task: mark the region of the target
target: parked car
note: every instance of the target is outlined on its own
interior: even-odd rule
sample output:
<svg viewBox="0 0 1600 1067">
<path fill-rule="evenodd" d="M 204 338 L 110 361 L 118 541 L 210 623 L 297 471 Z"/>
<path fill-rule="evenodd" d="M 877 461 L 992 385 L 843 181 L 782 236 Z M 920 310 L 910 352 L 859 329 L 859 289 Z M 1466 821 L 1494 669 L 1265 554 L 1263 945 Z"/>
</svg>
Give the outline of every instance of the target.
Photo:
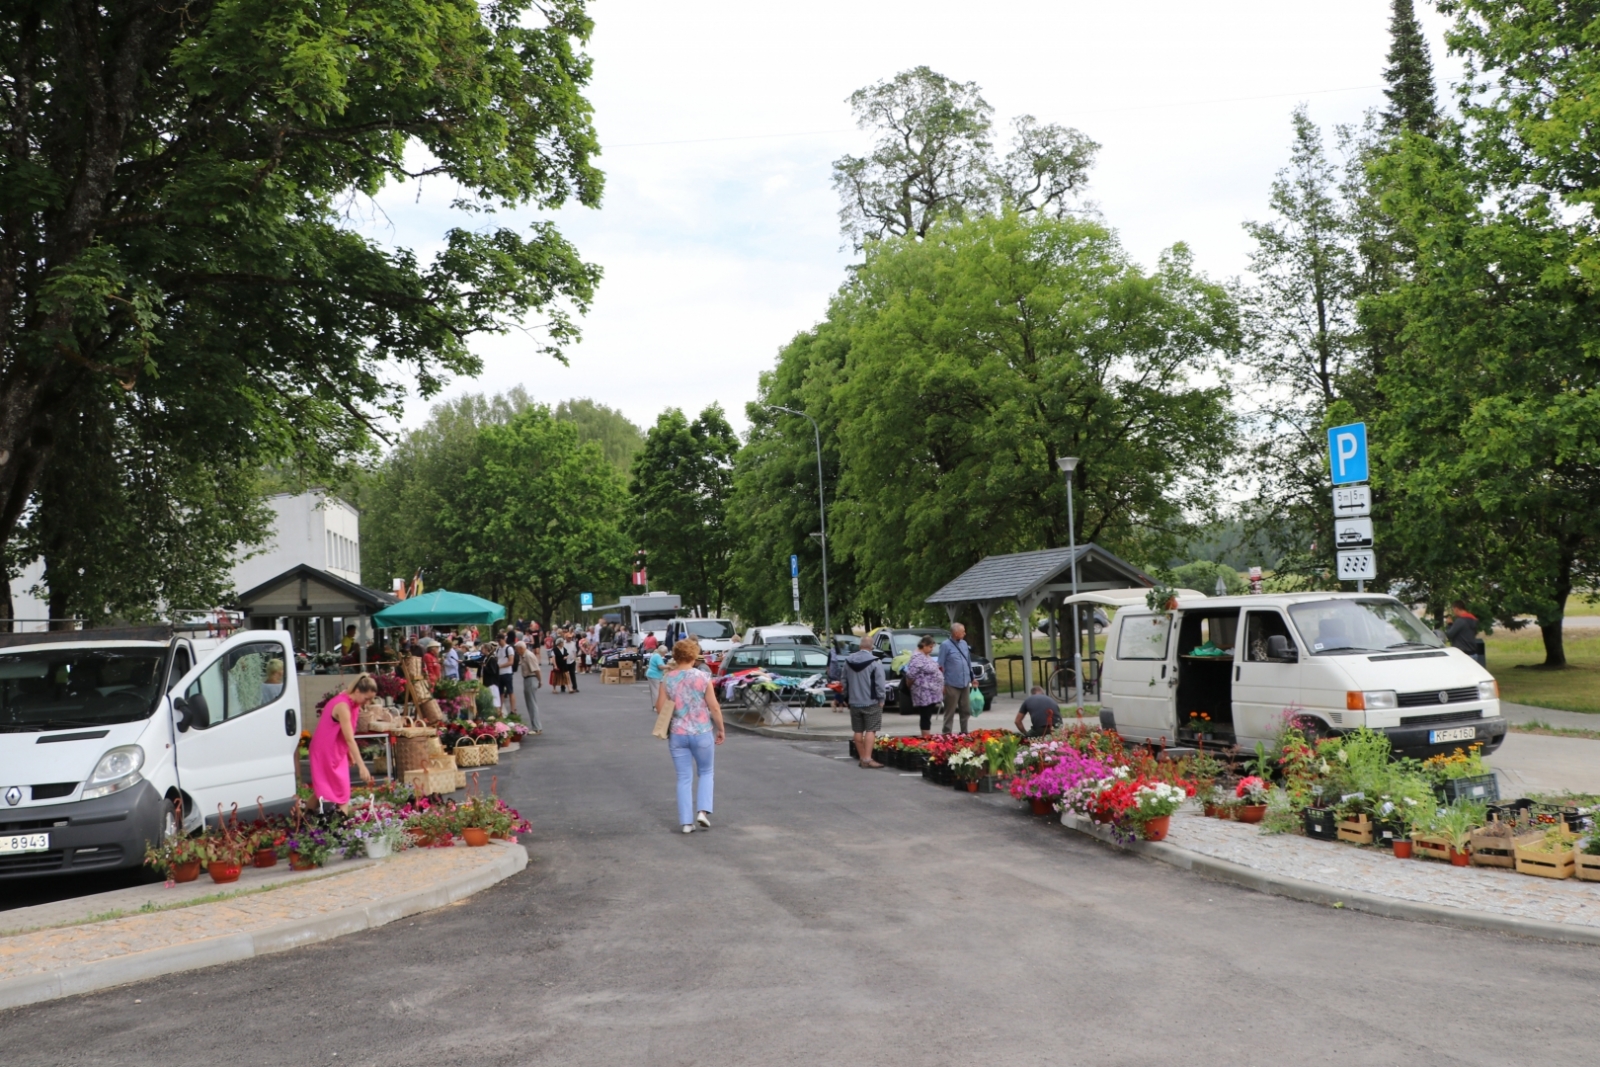
<svg viewBox="0 0 1600 1067">
<path fill-rule="evenodd" d="M 220 810 L 256 814 L 258 801 L 269 814 L 289 812 L 295 797 L 295 753 L 301 728 L 300 701 L 291 636 L 283 631 L 245 630 L 225 639 L 191 639 L 161 626 L 0 635 L 0 879 L 141 866 L 146 845 L 183 830 L 195 830 Z"/>
<path fill-rule="evenodd" d="M 899 666 L 903 666 L 924 636 L 933 636 L 936 645 L 950 638 L 950 631 L 940 628 L 895 628 L 881 627 L 871 631 L 861 639 L 860 647 L 871 650 L 884 660 L 889 683 L 889 691 L 885 704 L 886 708 L 892 708 L 903 714 L 912 714 L 909 693 L 902 693 L 899 683 Z M 997 676 L 987 660 L 974 651 L 971 660 L 974 678 L 984 698 L 986 708 L 992 707 L 997 695 Z"/>
<path fill-rule="evenodd" d="M 1387 735 L 1397 754 L 1425 757 L 1474 744 L 1492 753 L 1507 733 L 1494 678 L 1468 655 L 1450 647 L 1395 597 L 1357 593 L 1300 593 L 1225 597 L 1181 597 L 1176 611 L 1157 614 L 1138 601 L 1119 608 L 1106 651 L 1101 718 L 1125 737 L 1139 740 L 1194 739 L 1186 726 L 1192 715 L 1209 714 L 1214 742 L 1250 747 L 1272 740 L 1285 709 L 1293 708 L 1314 733 L 1336 734 L 1364 726 Z"/>
<path fill-rule="evenodd" d="M 828 651 L 818 646 L 802 644 L 770 644 L 761 646 L 741 645 L 725 655 L 721 673 L 726 674 L 759 667 L 781 677 L 807 678 L 826 671 L 829 660 Z"/>
<path fill-rule="evenodd" d="M 778 624 L 750 628 L 745 632 L 743 644 L 747 645 L 794 644 L 822 647 L 822 642 L 810 627 L 797 624 Z"/>
<path fill-rule="evenodd" d="M 839 656 L 847 656 L 859 650 L 861 646 L 862 639 L 852 634 L 835 634 L 831 639 L 831 647 L 834 653 Z"/>
</svg>

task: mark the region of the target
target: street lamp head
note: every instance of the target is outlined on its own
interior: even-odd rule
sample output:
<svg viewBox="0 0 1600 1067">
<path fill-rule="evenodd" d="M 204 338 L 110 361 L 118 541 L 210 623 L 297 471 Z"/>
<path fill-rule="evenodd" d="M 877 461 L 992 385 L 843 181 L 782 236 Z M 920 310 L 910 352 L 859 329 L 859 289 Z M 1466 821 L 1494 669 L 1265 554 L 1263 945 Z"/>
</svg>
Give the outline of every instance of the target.
<svg viewBox="0 0 1600 1067">
<path fill-rule="evenodd" d="M 1059 469 L 1064 473 L 1069 474 L 1073 472 L 1079 461 L 1078 457 L 1059 457 L 1056 462 Z"/>
</svg>

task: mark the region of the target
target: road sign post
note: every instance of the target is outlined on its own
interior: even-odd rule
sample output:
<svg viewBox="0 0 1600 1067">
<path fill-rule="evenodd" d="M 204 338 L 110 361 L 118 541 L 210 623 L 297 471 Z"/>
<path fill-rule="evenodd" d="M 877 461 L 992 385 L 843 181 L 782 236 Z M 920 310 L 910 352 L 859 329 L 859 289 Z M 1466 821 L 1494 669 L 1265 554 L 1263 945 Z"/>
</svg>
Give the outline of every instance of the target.
<svg viewBox="0 0 1600 1067">
<path fill-rule="evenodd" d="M 791 586 L 793 602 L 793 608 L 797 622 L 799 618 L 800 606 L 799 575 L 798 555 L 791 555 Z"/>
<path fill-rule="evenodd" d="M 582 592 L 580 595 L 580 608 L 585 611 L 592 610 L 594 606 L 594 594 L 591 592 Z"/>
<path fill-rule="evenodd" d="M 1364 592 L 1366 581 L 1376 579 L 1376 561 L 1371 513 L 1371 493 L 1368 485 L 1369 471 L 1368 447 L 1365 423 L 1355 423 L 1331 428 L 1327 430 L 1335 525 L 1336 574 L 1340 581 L 1356 581 L 1358 592 Z"/>
</svg>

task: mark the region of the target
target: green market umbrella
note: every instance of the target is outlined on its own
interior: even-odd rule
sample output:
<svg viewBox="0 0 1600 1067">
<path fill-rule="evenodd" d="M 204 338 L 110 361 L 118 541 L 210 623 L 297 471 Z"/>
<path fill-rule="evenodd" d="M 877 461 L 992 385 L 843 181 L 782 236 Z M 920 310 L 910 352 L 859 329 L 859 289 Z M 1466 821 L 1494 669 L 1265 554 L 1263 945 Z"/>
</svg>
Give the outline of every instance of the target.
<svg viewBox="0 0 1600 1067">
<path fill-rule="evenodd" d="M 481 597 L 444 590 L 437 590 L 406 599 L 376 613 L 372 617 L 374 624 L 380 627 L 427 626 L 474 624 L 489 624 L 506 617 L 505 607 Z"/>
</svg>

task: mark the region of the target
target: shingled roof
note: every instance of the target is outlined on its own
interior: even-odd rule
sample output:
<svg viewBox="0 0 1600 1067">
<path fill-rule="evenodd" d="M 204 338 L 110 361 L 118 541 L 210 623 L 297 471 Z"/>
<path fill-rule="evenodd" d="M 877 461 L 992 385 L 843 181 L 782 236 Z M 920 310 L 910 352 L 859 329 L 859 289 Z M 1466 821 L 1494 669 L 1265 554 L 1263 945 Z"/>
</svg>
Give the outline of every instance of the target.
<svg viewBox="0 0 1600 1067">
<path fill-rule="evenodd" d="M 1055 586 L 1070 584 L 1073 553 L 1068 547 L 986 557 L 926 599 L 928 604 L 950 604 L 1021 599 Z M 1092 543 L 1077 547 L 1079 589 L 1151 587 L 1154 580 L 1142 571 Z"/>
</svg>

